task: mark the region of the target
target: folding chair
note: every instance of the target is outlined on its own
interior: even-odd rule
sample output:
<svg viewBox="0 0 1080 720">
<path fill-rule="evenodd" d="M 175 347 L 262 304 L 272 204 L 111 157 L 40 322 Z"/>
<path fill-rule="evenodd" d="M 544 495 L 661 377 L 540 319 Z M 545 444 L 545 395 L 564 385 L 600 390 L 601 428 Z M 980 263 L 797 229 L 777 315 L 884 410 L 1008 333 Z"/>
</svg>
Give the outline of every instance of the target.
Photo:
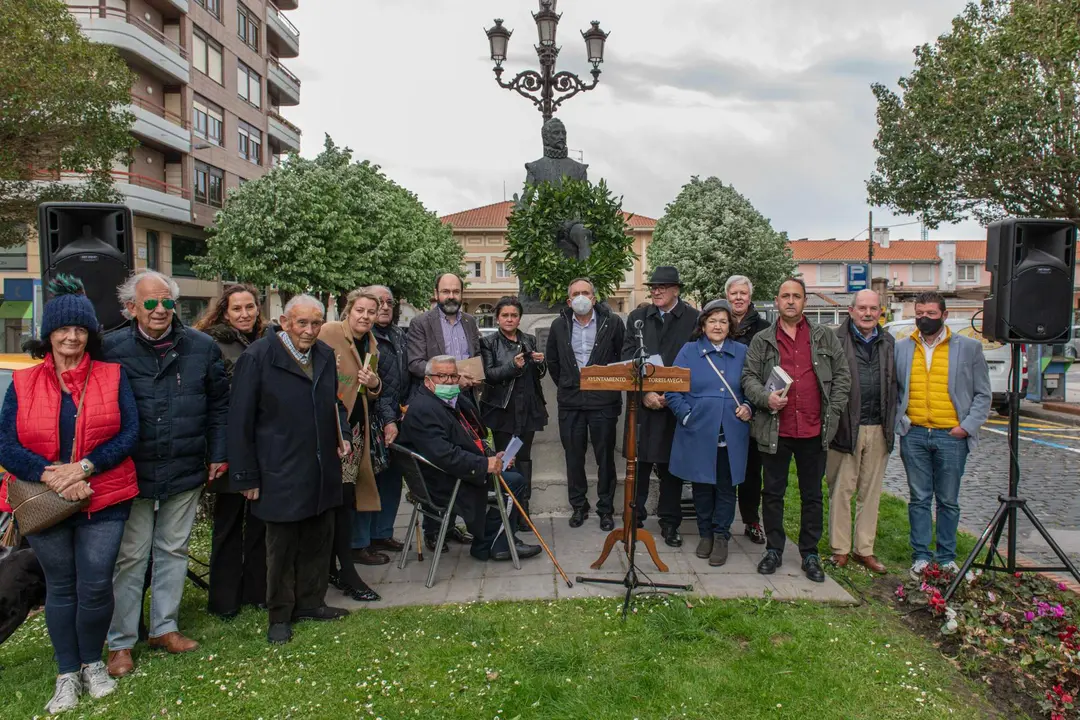
<svg viewBox="0 0 1080 720">
<path fill-rule="evenodd" d="M 435 545 L 434 555 L 425 585 L 429 588 L 433 586 L 446 535 L 454 515 L 453 509 L 461 483 L 460 478 L 456 480 L 447 505 L 440 505 L 434 501 L 428 489 L 421 467 L 421 463 L 437 470 L 442 470 L 421 455 L 399 445 L 393 443 L 390 448 L 395 463 L 401 471 L 407 488 L 406 500 L 414 505 L 406 535 L 405 544 L 400 553 L 398 565 L 399 569 L 405 568 L 415 533 L 414 529 L 421 515 L 439 522 L 440 526 Z M 512 559 L 516 570 L 521 568 L 513 538 L 505 505 L 501 501 L 501 494 L 496 494 L 495 502 L 499 507 L 503 530 L 507 534 Z M 494 487 L 498 491 L 497 478 Z"/>
</svg>

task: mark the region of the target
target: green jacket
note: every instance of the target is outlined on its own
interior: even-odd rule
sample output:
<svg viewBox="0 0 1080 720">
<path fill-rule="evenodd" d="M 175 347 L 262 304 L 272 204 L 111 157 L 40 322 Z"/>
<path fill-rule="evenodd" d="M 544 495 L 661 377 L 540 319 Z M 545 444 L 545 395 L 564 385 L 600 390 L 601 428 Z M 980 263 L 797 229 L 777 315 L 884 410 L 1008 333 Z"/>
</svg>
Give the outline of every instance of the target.
<svg viewBox="0 0 1080 720">
<path fill-rule="evenodd" d="M 771 454 L 776 452 L 779 432 L 779 414 L 769 411 L 768 394 L 764 386 L 774 367 L 781 363 L 776 337 L 778 319 L 766 329 L 756 334 L 749 346 L 741 379 L 741 384 L 746 398 L 755 408 L 751 431 L 760 451 Z M 836 432 L 840 415 L 846 408 L 851 383 L 850 370 L 845 353 L 834 332 L 825 326 L 810 323 L 810 340 L 815 372 L 822 398 L 821 414 L 823 426 L 821 440 L 823 449 L 827 449 Z"/>
</svg>

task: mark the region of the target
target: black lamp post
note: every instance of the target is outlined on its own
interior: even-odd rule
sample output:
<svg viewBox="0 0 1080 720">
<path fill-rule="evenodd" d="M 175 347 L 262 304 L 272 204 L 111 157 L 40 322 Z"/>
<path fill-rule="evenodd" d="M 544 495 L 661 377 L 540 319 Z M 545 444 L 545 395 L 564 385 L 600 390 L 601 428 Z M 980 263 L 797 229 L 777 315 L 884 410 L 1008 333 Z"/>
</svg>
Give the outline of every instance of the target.
<svg viewBox="0 0 1080 720">
<path fill-rule="evenodd" d="M 495 63 L 494 71 L 499 86 L 517 92 L 531 101 L 542 112 L 544 121 L 549 120 L 562 103 L 580 92 L 591 90 L 597 86 L 603 60 L 605 42 L 609 34 L 600 29 L 599 21 L 592 21 L 590 29 L 581 33 L 585 41 L 588 59 L 592 66 L 593 83 L 586 83 L 573 73 L 566 71 L 554 71 L 560 48 L 555 45 L 560 14 L 556 13 L 557 0 L 539 0 L 540 11 L 532 14 L 537 26 L 539 44 L 535 46 L 540 64 L 540 71 L 526 70 L 519 73 L 507 83 L 502 80 L 502 64 L 506 58 L 508 44 L 512 31 L 504 27 L 502 19 L 496 19 L 494 26 L 486 31 L 490 46 L 491 58 Z"/>
</svg>

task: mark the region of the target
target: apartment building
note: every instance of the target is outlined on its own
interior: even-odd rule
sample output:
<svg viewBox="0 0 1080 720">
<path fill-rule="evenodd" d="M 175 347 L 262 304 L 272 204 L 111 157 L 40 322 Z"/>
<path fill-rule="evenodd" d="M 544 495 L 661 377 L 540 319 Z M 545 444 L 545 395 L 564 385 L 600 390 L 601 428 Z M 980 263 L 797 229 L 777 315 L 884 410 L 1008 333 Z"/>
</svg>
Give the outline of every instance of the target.
<svg viewBox="0 0 1080 720">
<path fill-rule="evenodd" d="M 129 109 L 136 118 L 131 131 L 139 143 L 129 162 L 113 167 L 115 186 L 133 212 L 136 235 L 136 267 L 156 269 L 175 277 L 181 288 L 180 315 L 186 322 L 194 319 L 220 290 L 220 283 L 196 280 L 190 258 L 205 252 L 205 231 L 230 190 L 265 173 L 283 153 L 300 150 L 301 131 L 282 115 L 282 109 L 300 104 L 300 80 L 286 66 L 287 60 L 299 56 L 300 35 L 283 11 L 296 10 L 299 0 L 66 0 L 70 11 L 90 40 L 114 46 L 135 74 Z M 23 248 L 9 249 L 0 254 L 0 278 L 41 277 L 36 237 Z M 2 318 L 6 325 L 22 321 L 29 332 L 28 318 Z M 5 341 L 18 333 L 5 326 Z"/>
<path fill-rule="evenodd" d="M 466 311 L 477 315 L 479 324 L 484 327 L 494 327 L 493 308 L 500 297 L 518 294 L 518 279 L 510 270 L 505 259 L 507 219 L 512 211 L 513 202 L 505 201 L 440 217 L 443 223 L 451 226 L 454 236 L 465 250 L 465 282 L 464 302 Z M 632 270 L 627 272 L 624 281 L 608 302 L 616 312 L 627 313 L 649 297 L 645 285 L 645 250 L 651 241 L 656 220 L 640 215 L 625 213 L 627 222 L 634 236 L 634 250 L 638 257 Z"/>
</svg>

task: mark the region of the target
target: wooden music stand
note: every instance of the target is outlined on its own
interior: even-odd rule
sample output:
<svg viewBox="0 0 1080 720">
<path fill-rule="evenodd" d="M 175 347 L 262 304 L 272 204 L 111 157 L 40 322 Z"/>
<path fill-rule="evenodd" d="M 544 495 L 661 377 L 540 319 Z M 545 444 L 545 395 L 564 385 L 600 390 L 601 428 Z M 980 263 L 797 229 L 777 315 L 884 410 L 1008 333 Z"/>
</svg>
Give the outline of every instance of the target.
<svg viewBox="0 0 1080 720">
<path fill-rule="evenodd" d="M 639 402 L 637 395 L 638 385 L 633 362 L 603 366 L 589 366 L 582 369 L 580 387 L 582 391 L 625 391 L 630 393 L 626 418 L 625 451 L 627 466 L 624 490 L 624 507 L 622 527 L 611 531 L 607 537 L 601 555 L 590 567 L 598 570 L 606 560 L 616 542 L 621 540 L 628 557 L 631 553 L 631 539 L 635 537 L 643 542 L 655 566 L 662 572 L 668 572 L 668 568 L 659 557 L 655 541 L 651 533 L 643 528 L 636 529 L 636 534 L 631 524 L 634 514 L 630 504 L 636 500 L 637 413 Z M 690 390 L 690 369 L 674 367 L 661 367 L 645 363 L 641 392 L 685 392 Z"/>
</svg>

